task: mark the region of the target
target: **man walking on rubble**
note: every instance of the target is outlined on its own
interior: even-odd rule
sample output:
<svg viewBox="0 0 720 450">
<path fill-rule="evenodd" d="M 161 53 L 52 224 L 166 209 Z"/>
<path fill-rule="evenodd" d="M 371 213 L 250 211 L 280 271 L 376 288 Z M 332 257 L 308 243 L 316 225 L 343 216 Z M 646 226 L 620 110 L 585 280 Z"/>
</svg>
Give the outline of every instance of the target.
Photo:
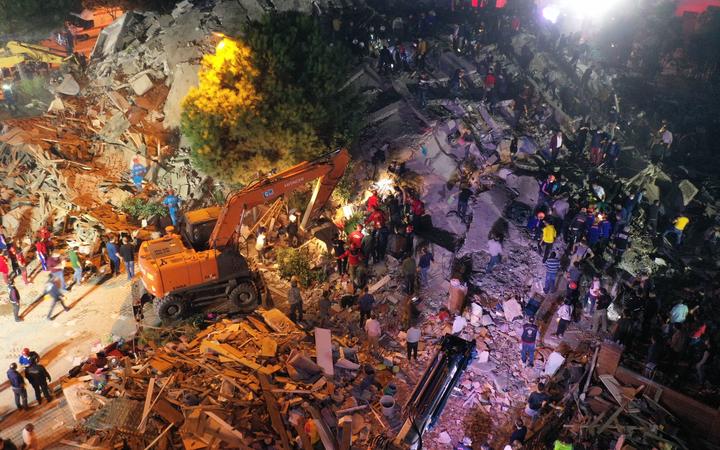
<svg viewBox="0 0 720 450">
<path fill-rule="evenodd" d="M 177 227 L 177 214 L 179 209 L 180 201 L 179 197 L 175 193 L 173 189 L 168 189 L 167 194 L 162 203 L 167 207 L 173 226 Z"/>
<path fill-rule="evenodd" d="M 534 355 L 537 337 L 538 335 L 538 328 L 535 322 L 534 316 L 530 316 L 527 323 L 523 325 L 523 332 L 521 338 L 522 345 L 521 350 L 521 360 L 523 364 L 527 363 L 528 367 L 534 367 Z"/>
<path fill-rule="evenodd" d="M 300 290 L 296 279 L 291 279 L 291 286 L 288 292 L 288 304 L 290 305 L 290 309 L 289 316 L 290 320 L 296 323 L 303 320 L 303 302 Z"/>
<path fill-rule="evenodd" d="M 142 183 L 147 172 L 147 168 L 142 164 L 140 162 L 140 158 L 137 154 L 133 159 L 133 164 L 131 170 L 131 177 L 136 190 L 139 192 L 142 191 Z"/>
<path fill-rule="evenodd" d="M 689 222 L 689 218 L 684 215 L 680 214 L 673 222 L 672 226 L 665 231 L 662 236 L 664 238 L 669 234 L 675 235 L 676 239 L 676 245 L 681 245 L 684 230 Z"/>
<path fill-rule="evenodd" d="M 79 247 L 75 246 L 68 251 L 68 259 L 70 263 L 73 270 L 73 274 L 74 286 L 72 287 L 80 286 L 82 279 L 82 266 L 80 262 L 78 254 Z"/>
<path fill-rule="evenodd" d="M 542 237 L 538 245 L 538 252 L 542 254 L 543 256 L 542 262 L 545 263 L 547 260 L 552 250 L 554 242 L 557 236 L 557 232 L 553 224 L 547 220 L 543 221 L 544 226 L 542 229 Z"/>
<path fill-rule="evenodd" d="M 552 252 L 549 258 L 544 263 L 546 270 L 546 276 L 545 280 L 544 289 L 545 294 L 549 294 L 555 291 L 556 280 L 558 272 L 560 268 L 560 261 L 557 257 L 555 252 Z"/>
</svg>

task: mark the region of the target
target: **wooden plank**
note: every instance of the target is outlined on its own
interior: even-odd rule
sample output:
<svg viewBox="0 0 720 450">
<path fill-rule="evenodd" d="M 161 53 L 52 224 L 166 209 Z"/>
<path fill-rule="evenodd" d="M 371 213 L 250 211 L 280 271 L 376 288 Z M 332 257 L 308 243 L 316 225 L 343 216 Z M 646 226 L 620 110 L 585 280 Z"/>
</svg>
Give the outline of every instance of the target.
<svg viewBox="0 0 720 450">
<path fill-rule="evenodd" d="M 148 450 L 152 448 L 170 429 L 175 425 L 171 424 L 163 430 L 163 432 L 158 435 L 144 450 Z"/>
<path fill-rule="evenodd" d="M 313 450 L 313 447 L 310 438 L 305 430 L 305 419 L 295 426 L 296 431 L 301 439 L 301 443 L 303 450 Z"/>
<path fill-rule="evenodd" d="M 238 448 L 247 450 L 251 450 L 245 441 L 245 439 L 241 432 L 240 432 L 229 424 L 216 414 L 210 411 L 204 411 L 204 414 L 214 421 L 215 423 L 219 425 L 219 437 L 232 448 Z"/>
<path fill-rule="evenodd" d="M 139 429 L 141 434 L 145 432 L 146 420 L 148 413 L 149 415 L 152 398 L 155 385 L 156 377 L 151 377 L 149 381 L 148 387 L 146 392 L 146 396 L 143 410 L 142 417 Z"/>
<path fill-rule="evenodd" d="M 314 421 L 325 450 L 336 450 L 338 446 L 335 438 L 331 432 L 329 428 L 323 419 L 321 414 L 315 407 L 311 405 L 307 405 L 307 409 L 310 413 Z"/>
<path fill-rule="evenodd" d="M 383 287 L 383 286 L 389 282 L 391 278 L 390 275 L 386 275 L 367 289 L 370 294 L 373 294 Z"/>
<path fill-rule="evenodd" d="M 278 346 L 277 342 L 269 336 L 266 336 L 261 339 L 260 343 L 261 345 L 260 356 L 267 357 L 274 357 L 276 354 Z"/>
<path fill-rule="evenodd" d="M 331 330 L 323 328 L 316 327 L 315 330 L 316 357 L 318 365 L 322 368 L 324 375 L 331 377 L 334 377 L 334 368 L 332 350 L 332 337 Z"/>
<path fill-rule="evenodd" d="M 273 428 L 277 432 L 281 439 L 281 445 L 284 450 L 289 450 L 291 448 L 286 428 L 279 411 L 277 401 L 272 392 L 272 387 L 266 375 L 259 373 L 258 376 L 262 389 L 266 407 L 270 416 Z"/>
<path fill-rule="evenodd" d="M 340 450 L 350 450 L 352 442 L 352 416 L 345 416 L 340 419 L 340 428 L 341 432 L 340 441 Z"/>
</svg>

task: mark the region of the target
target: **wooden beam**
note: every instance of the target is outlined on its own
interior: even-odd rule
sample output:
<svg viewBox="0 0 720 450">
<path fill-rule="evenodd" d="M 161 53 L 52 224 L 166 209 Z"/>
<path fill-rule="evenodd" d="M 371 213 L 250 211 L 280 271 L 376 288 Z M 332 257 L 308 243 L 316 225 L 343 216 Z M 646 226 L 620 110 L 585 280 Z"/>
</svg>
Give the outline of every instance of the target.
<svg viewBox="0 0 720 450">
<path fill-rule="evenodd" d="M 142 417 L 139 428 L 140 433 L 144 433 L 146 424 L 146 420 L 148 413 L 149 415 L 152 399 L 156 378 L 152 376 L 149 381 L 148 387 L 146 392 L 146 396 L 143 410 Z"/>
<path fill-rule="evenodd" d="M 163 430 L 159 435 L 143 450 L 148 450 L 154 446 L 154 445 L 175 425 L 171 424 Z"/>
<path fill-rule="evenodd" d="M 340 450 L 350 450 L 351 445 L 352 441 L 352 416 L 345 416 L 340 419 L 339 427 L 341 432 L 340 441 Z"/>
<path fill-rule="evenodd" d="M 272 387 L 266 375 L 259 372 L 257 375 L 260 382 L 266 406 L 271 419 L 272 425 L 276 432 L 280 435 L 282 448 L 285 450 L 290 450 L 290 444 L 287 430 L 280 414 L 276 398 L 272 392 Z"/>
</svg>

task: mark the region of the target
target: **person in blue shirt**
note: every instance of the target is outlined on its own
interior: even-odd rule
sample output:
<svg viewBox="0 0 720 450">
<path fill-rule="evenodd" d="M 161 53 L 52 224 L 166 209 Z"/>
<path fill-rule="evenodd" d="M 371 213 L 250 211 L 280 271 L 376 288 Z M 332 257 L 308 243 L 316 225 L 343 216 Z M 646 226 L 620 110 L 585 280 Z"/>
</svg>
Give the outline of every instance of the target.
<svg viewBox="0 0 720 450">
<path fill-rule="evenodd" d="M 136 156 L 133 160 L 133 165 L 131 169 L 131 176 L 136 189 L 140 192 L 142 189 L 142 183 L 145 176 L 147 172 L 147 168 L 140 163 L 140 159 Z"/>
<path fill-rule="evenodd" d="M 180 199 L 175 193 L 173 189 L 169 189 L 166 196 L 163 201 L 163 205 L 165 205 L 168 209 L 169 213 L 173 226 L 177 226 L 177 215 L 180 203 Z"/>
<path fill-rule="evenodd" d="M 118 247 L 115 241 L 114 236 L 110 235 L 105 245 L 105 249 L 110 263 L 110 268 L 112 276 L 117 276 L 120 272 L 120 257 L 118 251 Z"/>
</svg>

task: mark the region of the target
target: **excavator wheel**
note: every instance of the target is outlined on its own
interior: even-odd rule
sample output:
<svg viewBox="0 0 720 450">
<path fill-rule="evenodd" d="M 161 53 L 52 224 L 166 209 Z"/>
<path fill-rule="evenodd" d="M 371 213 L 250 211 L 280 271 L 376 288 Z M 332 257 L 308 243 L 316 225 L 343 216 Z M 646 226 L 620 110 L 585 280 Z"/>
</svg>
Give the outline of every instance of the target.
<svg viewBox="0 0 720 450">
<path fill-rule="evenodd" d="M 166 296 L 156 301 L 155 305 L 156 311 L 158 315 L 163 322 L 174 322 L 186 317 L 189 310 L 188 302 L 180 297 L 174 296 Z"/>
<path fill-rule="evenodd" d="M 236 286 L 229 294 L 229 298 L 234 307 L 236 307 L 240 312 L 249 313 L 255 310 L 259 302 L 259 296 L 255 285 L 251 282 L 243 282 Z"/>
</svg>

